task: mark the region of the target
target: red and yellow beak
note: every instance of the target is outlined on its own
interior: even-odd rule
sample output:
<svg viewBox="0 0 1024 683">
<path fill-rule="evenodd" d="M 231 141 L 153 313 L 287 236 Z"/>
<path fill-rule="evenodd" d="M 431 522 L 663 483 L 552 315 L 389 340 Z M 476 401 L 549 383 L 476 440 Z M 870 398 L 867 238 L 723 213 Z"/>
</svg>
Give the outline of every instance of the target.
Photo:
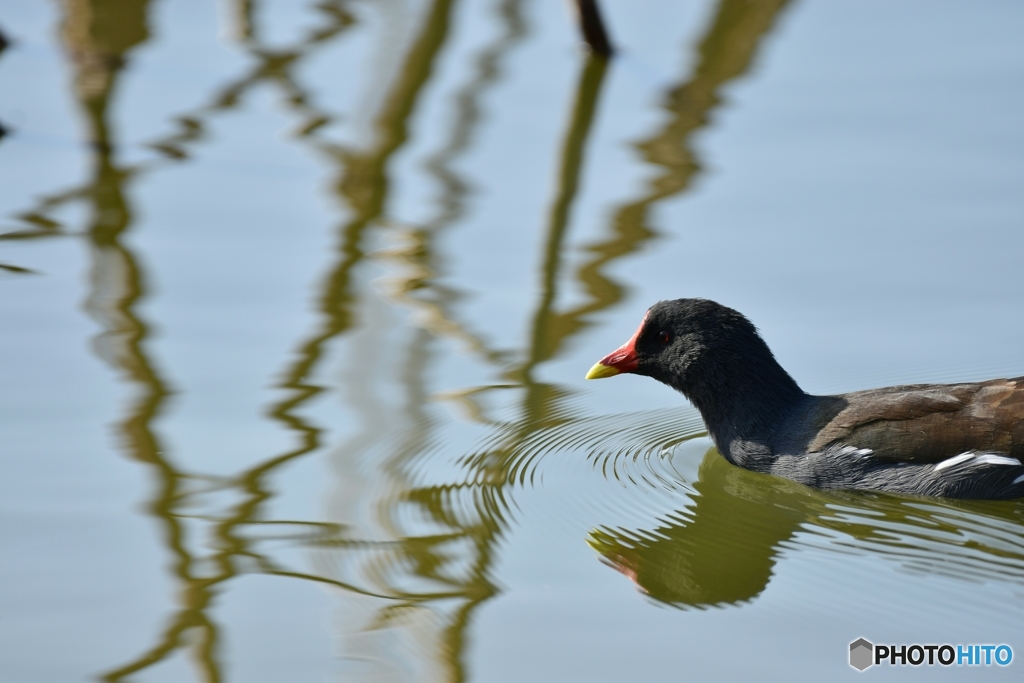
<svg viewBox="0 0 1024 683">
<path fill-rule="evenodd" d="M 640 326 L 629 340 L 620 347 L 600 360 L 588 372 L 585 379 L 589 380 L 610 377 L 618 374 L 636 372 L 639 360 L 635 345 L 647 320 L 646 315 Z"/>
</svg>

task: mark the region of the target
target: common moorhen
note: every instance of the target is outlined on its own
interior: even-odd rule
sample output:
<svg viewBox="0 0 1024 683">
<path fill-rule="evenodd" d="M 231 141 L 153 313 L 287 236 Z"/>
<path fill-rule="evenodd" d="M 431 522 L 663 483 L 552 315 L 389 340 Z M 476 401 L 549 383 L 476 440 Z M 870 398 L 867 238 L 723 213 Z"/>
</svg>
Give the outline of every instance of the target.
<svg viewBox="0 0 1024 683">
<path fill-rule="evenodd" d="M 901 385 L 831 396 L 816 396 L 805 393 L 775 359 L 751 322 L 738 312 L 707 299 L 680 299 L 655 303 L 629 341 L 594 365 L 585 377 L 595 380 L 625 372 L 649 376 L 683 393 L 698 408 L 717 447 L 729 462 L 750 470 L 776 475 L 821 488 L 874 490 L 956 498 L 1001 499 L 1024 498 L 1024 377 L 945 385 Z"/>
</svg>

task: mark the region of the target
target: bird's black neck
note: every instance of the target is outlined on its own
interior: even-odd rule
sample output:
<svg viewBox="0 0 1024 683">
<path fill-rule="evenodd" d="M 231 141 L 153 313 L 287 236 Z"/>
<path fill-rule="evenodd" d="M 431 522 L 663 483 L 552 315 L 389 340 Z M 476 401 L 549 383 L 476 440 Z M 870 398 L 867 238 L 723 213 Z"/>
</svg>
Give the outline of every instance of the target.
<svg viewBox="0 0 1024 683">
<path fill-rule="evenodd" d="M 772 441 L 782 423 L 807 397 L 790 375 L 782 368 L 762 341 L 763 349 L 747 349 L 741 354 L 730 354 L 707 359 L 685 387 L 678 387 L 699 410 L 719 450 L 730 460 L 737 464 L 751 465 L 740 461 L 758 455 L 770 456 Z"/>
</svg>

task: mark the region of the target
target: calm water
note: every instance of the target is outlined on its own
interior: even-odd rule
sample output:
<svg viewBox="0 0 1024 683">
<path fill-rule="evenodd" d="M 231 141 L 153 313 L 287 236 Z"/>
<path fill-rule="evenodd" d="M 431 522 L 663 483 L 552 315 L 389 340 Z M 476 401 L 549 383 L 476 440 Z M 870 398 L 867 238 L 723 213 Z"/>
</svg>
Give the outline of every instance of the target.
<svg viewBox="0 0 1024 683">
<path fill-rule="evenodd" d="M 546 0 L 260 1 L 0 0 L 0 29 L 11 43 L 0 54 L 0 362 L 0 680 L 9 681 L 127 680 L 342 681 L 795 680 L 937 679 L 1020 680 L 1024 657 L 1024 503 L 964 503 L 820 492 L 731 467 L 714 451 L 693 408 L 671 390 L 637 376 L 585 384 L 586 369 L 629 336 L 653 301 L 703 295 L 745 311 L 805 390 L 832 393 L 900 382 L 967 380 L 1024 373 L 1024 4 L 1008 2 L 602 2 L 619 56 L 607 66 L 582 54 L 565 4 Z M 1016 653 L 1011 667 L 850 669 L 847 644 L 861 635 L 876 643 L 1009 643 Z"/>
</svg>

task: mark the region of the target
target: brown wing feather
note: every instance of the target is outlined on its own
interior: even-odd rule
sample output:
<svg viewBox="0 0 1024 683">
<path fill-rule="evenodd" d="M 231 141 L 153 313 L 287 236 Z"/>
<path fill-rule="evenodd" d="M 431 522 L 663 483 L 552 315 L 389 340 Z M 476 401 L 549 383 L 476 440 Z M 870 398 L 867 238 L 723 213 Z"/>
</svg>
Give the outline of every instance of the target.
<svg viewBox="0 0 1024 683">
<path fill-rule="evenodd" d="M 899 386 L 840 395 L 814 419 L 822 427 L 809 446 L 810 451 L 818 451 L 836 442 L 860 448 L 870 448 L 876 458 L 910 462 L 937 462 L 970 450 L 1000 453 L 1024 459 L 1024 378 L 994 380 L 973 384 Z"/>
</svg>

